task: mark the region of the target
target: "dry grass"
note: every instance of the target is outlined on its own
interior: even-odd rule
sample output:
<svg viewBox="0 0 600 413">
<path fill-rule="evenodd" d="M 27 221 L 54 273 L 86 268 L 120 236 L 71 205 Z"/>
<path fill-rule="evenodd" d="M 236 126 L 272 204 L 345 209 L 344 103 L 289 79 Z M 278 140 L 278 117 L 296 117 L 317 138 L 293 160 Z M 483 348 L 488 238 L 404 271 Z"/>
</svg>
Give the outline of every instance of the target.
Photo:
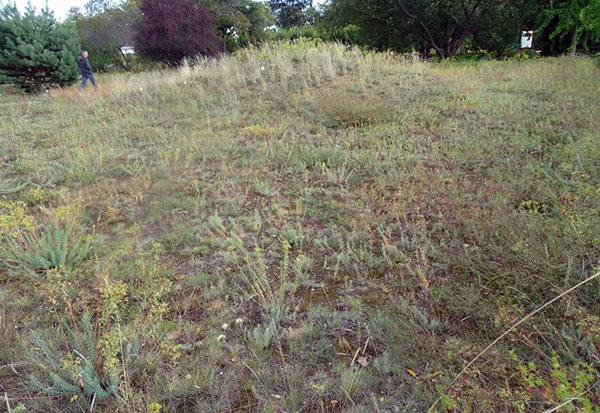
<svg viewBox="0 0 600 413">
<path fill-rule="evenodd" d="M 302 44 L 269 46 L 216 61 L 200 61 L 176 71 L 101 76 L 99 90 L 77 91 L 76 87 L 50 91 L 48 100 L 2 95 L 0 103 L 0 244 L 25 235 L 32 225 L 70 225 L 94 239 L 87 261 L 45 271 L 0 265 L 0 377 L 0 391 L 13 409 L 21 403 L 31 411 L 90 411 L 131 411 L 426 411 L 438 397 L 440 411 L 544 411 L 572 399 L 572 408 L 591 412 L 600 401 L 598 382 L 600 303 L 597 282 L 590 283 L 531 317 L 485 353 L 481 350 L 526 314 L 597 272 L 600 261 L 600 152 L 597 119 L 600 85 L 597 66 L 587 57 L 457 64 L 430 64 L 388 54 L 368 54 L 339 46 Z M 118 372 L 118 392 L 98 401 L 80 379 L 81 354 L 64 325 L 78 330 L 85 312 L 92 318 L 91 331 L 77 331 L 76 337 L 91 337 L 96 351 L 93 371 L 101 379 Z M 82 388 L 74 398 L 65 386 L 53 397 L 30 386 L 31 373 L 51 383 L 53 372 Z M 55 365 L 39 362 L 40 346 L 31 339 L 34 332 L 44 339 L 57 359 Z M 466 365 L 470 369 L 451 382 Z"/>
</svg>

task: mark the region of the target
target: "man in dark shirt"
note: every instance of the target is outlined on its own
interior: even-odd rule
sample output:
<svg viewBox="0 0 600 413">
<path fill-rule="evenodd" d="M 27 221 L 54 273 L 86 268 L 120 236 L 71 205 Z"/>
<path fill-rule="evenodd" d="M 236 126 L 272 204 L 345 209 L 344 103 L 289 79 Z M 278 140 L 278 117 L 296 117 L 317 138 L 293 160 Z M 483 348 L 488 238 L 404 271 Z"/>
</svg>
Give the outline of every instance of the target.
<svg viewBox="0 0 600 413">
<path fill-rule="evenodd" d="M 97 86 L 95 79 L 93 74 L 91 65 L 88 59 L 88 51 L 83 51 L 78 61 L 78 65 L 81 72 L 82 78 L 82 82 L 79 88 L 80 92 L 85 88 L 88 78 L 96 89 Z"/>
</svg>

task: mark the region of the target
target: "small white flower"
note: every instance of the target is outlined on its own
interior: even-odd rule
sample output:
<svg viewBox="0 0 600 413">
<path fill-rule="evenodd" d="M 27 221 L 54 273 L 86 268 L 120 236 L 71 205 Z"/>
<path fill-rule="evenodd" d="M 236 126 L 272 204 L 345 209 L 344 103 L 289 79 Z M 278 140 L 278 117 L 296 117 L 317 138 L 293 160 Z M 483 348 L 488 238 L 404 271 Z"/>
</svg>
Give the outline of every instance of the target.
<svg viewBox="0 0 600 413">
<path fill-rule="evenodd" d="M 192 375 L 191 377 L 191 373 L 190 375 L 189 373 L 184 377 L 189 380 L 190 378 L 191 380 Z"/>
<path fill-rule="evenodd" d="M 223 334 L 222 334 L 218 336 L 217 339 L 218 341 L 222 341 L 226 339 L 226 336 Z"/>
<path fill-rule="evenodd" d="M 242 318 L 238 318 L 235 320 L 235 324 L 238 325 L 239 325 L 243 324 L 243 320 Z"/>
<path fill-rule="evenodd" d="M 222 327 L 223 330 L 227 330 L 229 326 L 227 323 L 223 323 L 221 327 Z"/>
<path fill-rule="evenodd" d="M 265 69 L 264 65 L 263 67 L 262 65 L 260 69 L 262 70 L 260 71 L 262 71 L 266 70 Z"/>
<path fill-rule="evenodd" d="M 138 90 L 143 91 L 143 88 L 139 87 L 141 88 Z"/>
</svg>

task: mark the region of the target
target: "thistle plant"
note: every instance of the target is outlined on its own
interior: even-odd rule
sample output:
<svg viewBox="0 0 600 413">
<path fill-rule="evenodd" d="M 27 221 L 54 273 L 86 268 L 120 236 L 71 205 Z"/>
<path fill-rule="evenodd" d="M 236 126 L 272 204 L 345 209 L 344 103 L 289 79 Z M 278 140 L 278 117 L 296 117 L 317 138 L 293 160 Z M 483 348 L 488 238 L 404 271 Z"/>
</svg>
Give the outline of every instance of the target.
<svg viewBox="0 0 600 413">
<path fill-rule="evenodd" d="M 0 259 L 9 265 L 16 266 L 20 265 L 41 270 L 71 265 L 86 258 L 91 245 L 91 239 L 80 232 L 74 233 L 72 223 L 67 222 L 64 227 L 55 222 L 49 225 L 44 225 L 38 230 L 20 233 L 16 236 L 5 240 L 5 247 L 0 252 Z"/>
<path fill-rule="evenodd" d="M 119 383 L 119 374 L 118 370 L 102 368 L 97 356 L 97 343 L 89 314 L 85 313 L 80 322 L 73 328 L 64 320 L 62 324 L 62 329 L 68 339 L 67 352 L 60 351 L 52 345 L 51 341 L 37 332 L 32 333 L 31 339 L 34 349 L 30 356 L 32 360 L 42 371 L 42 375 L 30 374 L 29 383 L 32 388 L 46 395 L 61 396 L 75 400 L 102 401 L 113 395 L 117 395 Z M 136 357 L 139 349 L 137 344 L 128 343 L 124 345 L 121 354 L 121 358 L 126 365 Z"/>
<path fill-rule="evenodd" d="M 0 195 L 6 195 L 10 194 L 15 193 L 27 187 L 30 183 L 30 181 L 26 181 L 15 178 L 16 179 L 5 178 L 4 174 L 0 173 Z"/>
</svg>

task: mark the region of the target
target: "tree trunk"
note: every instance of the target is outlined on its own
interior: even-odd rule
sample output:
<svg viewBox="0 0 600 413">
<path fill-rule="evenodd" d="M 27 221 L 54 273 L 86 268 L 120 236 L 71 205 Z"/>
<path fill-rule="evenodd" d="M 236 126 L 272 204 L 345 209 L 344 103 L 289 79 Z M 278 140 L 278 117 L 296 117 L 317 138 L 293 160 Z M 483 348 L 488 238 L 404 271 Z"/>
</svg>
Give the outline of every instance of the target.
<svg viewBox="0 0 600 413">
<path fill-rule="evenodd" d="M 124 70 L 129 71 L 131 68 L 131 64 L 128 58 L 122 50 L 120 46 L 118 49 L 118 50 L 123 60 L 122 62 L 121 59 L 117 59 L 117 60 Z"/>
<path fill-rule="evenodd" d="M 571 56 L 575 56 L 577 47 L 578 35 L 578 26 L 576 26 L 573 33 L 572 40 L 570 48 L 570 52 Z"/>
<path fill-rule="evenodd" d="M 463 32 L 459 37 L 454 39 L 450 39 L 444 46 L 442 49 L 437 51 L 443 59 L 448 59 L 453 57 L 460 52 L 467 34 Z"/>
<path fill-rule="evenodd" d="M 434 48 L 438 54 L 441 59 L 447 59 L 448 57 L 445 48 L 435 47 Z"/>
</svg>

